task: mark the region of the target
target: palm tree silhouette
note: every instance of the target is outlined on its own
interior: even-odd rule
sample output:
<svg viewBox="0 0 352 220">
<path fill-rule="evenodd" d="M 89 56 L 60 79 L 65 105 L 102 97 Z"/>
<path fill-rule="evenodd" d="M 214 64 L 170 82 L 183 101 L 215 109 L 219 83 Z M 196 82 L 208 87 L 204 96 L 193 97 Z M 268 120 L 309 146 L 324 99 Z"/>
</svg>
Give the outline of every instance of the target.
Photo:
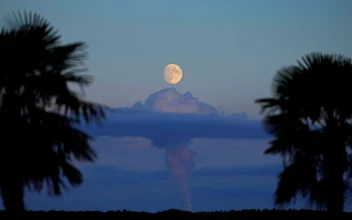
<svg viewBox="0 0 352 220">
<path fill-rule="evenodd" d="M 270 146 L 264 154 L 279 154 L 284 160 L 284 169 L 279 176 L 278 184 L 275 195 L 275 205 L 283 205 L 292 202 L 298 194 L 309 199 L 309 205 L 315 205 L 320 208 L 327 208 L 328 212 L 335 215 L 343 213 L 345 200 L 350 187 L 348 183 L 351 178 L 352 158 L 351 150 L 352 132 L 352 106 L 349 102 L 350 94 L 350 83 L 352 79 L 352 59 L 339 55 L 333 55 L 314 52 L 302 57 L 295 65 L 284 67 L 276 72 L 273 82 L 273 97 L 256 100 L 262 107 L 262 112 L 265 116 L 263 121 L 267 131 L 276 138 L 270 142 Z"/>
<path fill-rule="evenodd" d="M 96 154 L 89 144 L 92 138 L 81 130 L 79 126 L 83 122 L 95 122 L 100 123 L 105 117 L 104 106 L 84 99 L 84 88 L 93 82 L 91 76 L 78 74 L 85 70 L 83 62 L 86 56 L 86 45 L 82 42 L 67 44 L 62 44 L 60 36 L 46 19 L 35 13 L 25 11 L 11 14 L 7 19 L 6 26 L 1 29 L 0 36 L 0 123 L 2 139 L 0 150 L 0 187 L 4 205 L 7 211 L 18 212 L 24 210 L 24 187 L 40 191 L 44 183 L 57 195 L 61 195 L 61 190 L 68 184 L 75 186 L 82 183 L 82 173 L 71 163 L 75 160 L 95 161 Z M 77 92 L 73 90 L 71 86 L 78 86 L 81 90 Z"/>
</svg>

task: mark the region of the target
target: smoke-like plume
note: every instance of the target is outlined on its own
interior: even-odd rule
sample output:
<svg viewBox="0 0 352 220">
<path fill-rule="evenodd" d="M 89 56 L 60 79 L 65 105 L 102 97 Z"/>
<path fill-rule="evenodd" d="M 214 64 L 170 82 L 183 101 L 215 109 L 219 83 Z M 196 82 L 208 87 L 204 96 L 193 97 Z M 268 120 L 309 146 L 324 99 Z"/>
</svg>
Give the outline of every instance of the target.
<svg viewBox="0 0 352 220">
<path fill-rule="evenodd" d="M 170 133 L 164 132 L 163 136 L 151 138 L 152 143 L 157 147 L 166 149 L 165 161 L 166 165 L 170 170 L 175 180 L 182 197 L 182 208 L 188 211 L 192 211 L 191 200 L 191 195 L 189 187 L 189 180 L 191 176 L 192 169 L 195 165 L 195 158 L 197 154 L 194 150 L 189 149 L 190 139 L 184 136 L 178 136 L 171 132 Z M 132 107 L 136 109 L 143 109 L 160 112 L 189 113 L 195 113 L 205 115 L 216 115 L 218 114 L 215 108 L 210 105 L 201 102 L 189 92 L 181 94 L 173 88 L 166 88 L 150 95 L 143 104 L 138 102 Z"/>
<path fill-rule="evenodd" d="M 183 210 L 192 211 L 191 195 L 189 187 L 189 180 L 191 176 L 192 170 L 195 165 L 195 158 L 197 155 L 196 151 L 190 149 L 188 145 L 189 145 L 189 141 L 187 142 L 181 143 L 177 146 L 171 147 L 166 148 L 165 159 L 166 166 L 170 169 L 176 183 L 178 190 L 180 191 L 182 206 Z"/>
</svg>

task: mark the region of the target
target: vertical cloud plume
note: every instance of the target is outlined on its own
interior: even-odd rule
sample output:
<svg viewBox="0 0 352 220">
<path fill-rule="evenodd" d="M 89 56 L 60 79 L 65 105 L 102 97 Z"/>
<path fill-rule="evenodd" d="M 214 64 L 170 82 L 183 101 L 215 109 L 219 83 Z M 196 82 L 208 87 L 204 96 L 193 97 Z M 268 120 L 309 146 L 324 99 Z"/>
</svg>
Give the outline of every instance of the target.
<svg viewBox="0 0 352 220">
<path fill-rule="evenodd" d="M 197 155 L 197 152 L 189 148 L 191 138 L 187 137 L 178 136 L 172 133 L 167 133 L 161 138 L 154 137 L 151 141 L 157 147 L 166 149 L 165 160 L 166 166 L 170 169 L 181 195 L 182 206 L 183 210 L 192 211 L 191 199 L 191 195 L 189 187 L 189 180 L 191 176 L 192 170 L 195 166 L 195 159 Z M 188 113 L 192 113 L 204 115 L 219 115 L 216 109 L 210 105 L 201 102 L 189 92 L 182 94 L 178 92 L 173 88 L 167 88 L 151 94 L 144 102 L 137 102 L 132 108 L 147 110 L 157 112 Z"/>
<path fill-rule="evenodd" d="M 183 209 L 188 211 L 192 211 L 191 196 L 189 185 L 189 180 L 191 176 L 192 170 L 195 165 L 195 159 L 197 155 L 196 151 L 189 149 L 187 145 L 182 145 L 182 144 L 176 148 L 166 148 L 166 166 L 171 170 L 172 174 L 175 178 L 176 183 L 182 197 L 182 205 L 181 203 Z"/>
</svg>

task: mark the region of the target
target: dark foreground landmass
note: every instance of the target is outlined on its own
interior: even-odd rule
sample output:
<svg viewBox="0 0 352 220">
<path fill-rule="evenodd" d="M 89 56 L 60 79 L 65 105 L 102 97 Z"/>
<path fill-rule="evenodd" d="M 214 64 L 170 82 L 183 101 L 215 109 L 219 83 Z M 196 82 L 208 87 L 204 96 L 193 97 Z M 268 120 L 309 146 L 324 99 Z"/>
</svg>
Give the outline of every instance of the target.
<svg viewBox="0 0 352 220">
<path fill-rule="evenodd" d="M 174 219 L 182 220 L 191 219 L 209 219 L 213 220 L 220 219 L 252 220 L 257 220 L 267 218 L 271 220 L 295 220 L 304 218 L 317 219 L 327 219 L 327 213 L 323 211 L 301 210 L 258 210 L 254 209 L 250 210 L 232 211 L 200 212 L 196 212 L 194 213 L 177 210 L 171 210 L 154 213 L 125 211 L 110 211 L 106 212 L 94 211 L 69 212 L 63 211 L 46 211 L 48 212 L 40 211 L 31 211 L 24 213 L 24 216 L 21 216 L 21 219 L 51 220 L 86 219 L 111 220 L 109 219 L 138 219 L 142 220 L 155 219 L 159 220 Z M 352 219 L 352 213 L 344 213 L 344 215 L 341 219 Z M 0 212 L 0 219 L 8 219 L 4 212 Z"/>
</svg>

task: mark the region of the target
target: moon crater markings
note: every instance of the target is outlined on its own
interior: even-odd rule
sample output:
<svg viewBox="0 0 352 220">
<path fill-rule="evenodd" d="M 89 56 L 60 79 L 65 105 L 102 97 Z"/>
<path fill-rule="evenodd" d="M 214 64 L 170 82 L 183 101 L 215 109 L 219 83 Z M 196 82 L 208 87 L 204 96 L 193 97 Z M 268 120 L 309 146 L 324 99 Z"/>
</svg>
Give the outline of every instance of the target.
<svg viewBox="0 0 352 220">
<path fill-rule="evenodd" d="M 183 72 L 181 68 L 178 65 L 174 64 L 169 64 L 165 67 L 164 72 L 164 79 L 167 83 L 171 84 L 175 84 L 179 83 L 183 76 Z"/>
</svg>

